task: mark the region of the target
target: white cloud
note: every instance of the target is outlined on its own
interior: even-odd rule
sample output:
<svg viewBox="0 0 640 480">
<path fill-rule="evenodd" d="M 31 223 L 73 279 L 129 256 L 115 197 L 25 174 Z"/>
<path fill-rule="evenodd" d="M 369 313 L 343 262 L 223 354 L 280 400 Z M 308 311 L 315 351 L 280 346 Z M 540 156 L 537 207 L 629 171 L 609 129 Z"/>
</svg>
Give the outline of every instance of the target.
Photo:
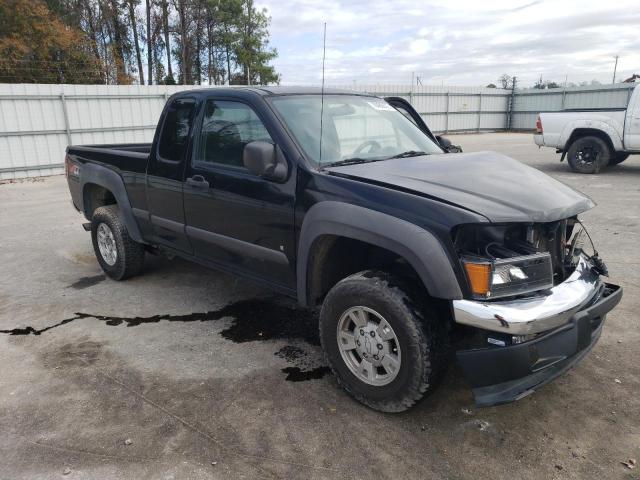
<svg viewBox="0 0 640 480">
<path fill-rule="evenodd" d="M 618 78 L 640 71 L 640 10 L 636 0 L 618 0 L 606 3 L 594 0 L 514 0 L 457 1 L 433 0 L 428 3 L 418 3 L 413 0 L 328 0 L 321 4 L 312 0 L 261 0 L 272 18 L 271 43 L 281 54 L 274 62 L 285 83 L 319 83 L 321 74 L 323 22 L 327 21 L 327 80 L 332 83 L 409 83 L 413 71 L 426 83 L 433 82 L 463 85 L 479 85 L 495 82 L 502 73 L 517 75 L 523 85 L 531 85 L 539 77 L 560 82 L 567 76 L 569 81 L 577 82 L 597 79 L 604 83 L 610 81 L 613 68 L 613 55 L 619 55 Z"/>
<path fill-rule="evenodd" d="M 429 41 L 425 39 L 417 39 L 410 42 L 409 46 L 409 50 L 412 55 L 421 55 L 425 53 L 429 50 Z"/>
</svg>

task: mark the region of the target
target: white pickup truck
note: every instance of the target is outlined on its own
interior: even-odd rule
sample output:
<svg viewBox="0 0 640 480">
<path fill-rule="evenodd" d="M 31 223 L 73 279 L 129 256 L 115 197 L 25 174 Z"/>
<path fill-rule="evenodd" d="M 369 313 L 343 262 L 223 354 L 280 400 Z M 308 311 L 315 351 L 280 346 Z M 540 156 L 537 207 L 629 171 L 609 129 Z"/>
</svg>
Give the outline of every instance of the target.
<svg viewBox="0 0 640 480">
<path fill-rule="evenodd" d="M 634 89 L 626 109 L 564 110 L 566 111 L 540 113 L 537 120 L 534 140 L 537 145 L 557 148 L 557 153 L 562 153 L 561 162 L 566 156 L 572 170 L 581 173 L 598 173 L 604 166 L 620 164 L 632 154 L 640 154 L 640 87 Z"/>
</svg>

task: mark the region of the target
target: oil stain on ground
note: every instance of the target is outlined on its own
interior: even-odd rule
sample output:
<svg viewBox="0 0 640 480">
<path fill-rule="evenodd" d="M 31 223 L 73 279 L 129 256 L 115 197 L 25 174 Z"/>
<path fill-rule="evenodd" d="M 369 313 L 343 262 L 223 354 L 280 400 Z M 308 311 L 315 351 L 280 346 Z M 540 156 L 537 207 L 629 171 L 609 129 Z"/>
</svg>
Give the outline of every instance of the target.
<svg viewBox="0 0 640 480">
<path fill-rule="evenodd" d="M 316 355 L 310 355 L 309 352 L 298 346 L 294 345 L 286 345 L 273 354 L 296 366 L 285 367 L 281 371 L 286 374 L 286 380 L 296 382 L 322 378 L 325 375 L 330 372 L 330 368 L 319 363 Z"/>
<path fill-rule="evenodd" d="M 83 277 L 78 280 L 70 285 L 68 286 L 75 289 L 83 289 L 91 287 L 96 285 L 106 279 L 106 276 L 101 274 L 101 275 L 92 276 L 88 277 Z"/>
<path fill-rule="evenodd" d="M 229 326 L 220 332 L 223 337 L 236 343 L 272 340 L 301 340 L 311 345 L 319 346 L 317 323 L 317 310 L 297 308 L 293 303 L 286 303 L 276 298 L 257 298 L 243 300 L 229 304 L 217 310 L 180 315 L 162 314 L 145 317 L 138 316 L 132 317 L 109 316 L 84 313 L 78 313 L 53 325 L 40 329 L 29 326 L 0 331 L 1 334 L 16 335 L 40 335 L 48 331 L 77 320 L 86 319 L 95 319 L 111 326 L 125 325 L 131 327 L 162 322 L 203 322 L 214 321 L 229 317 L 233 319 Z M 327 366 L 307 361 L 309 355 L 298 346 L 288 345 L 275 354 L 296 366 L 284 368 L 288 380 L 293 381 L 320 378 L 328 372 Z"/>
</svg>

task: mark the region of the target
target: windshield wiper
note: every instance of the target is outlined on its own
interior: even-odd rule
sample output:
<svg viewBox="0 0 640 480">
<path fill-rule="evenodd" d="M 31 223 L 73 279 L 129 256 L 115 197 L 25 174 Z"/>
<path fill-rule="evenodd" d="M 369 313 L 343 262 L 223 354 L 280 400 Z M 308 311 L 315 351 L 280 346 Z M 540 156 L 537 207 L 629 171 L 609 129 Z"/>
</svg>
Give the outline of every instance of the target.
<svg viewBox="0 0 640 480">
<path fill-rule="evenodd" d="M 376 161 L 378 159 L 369 159 L 358 157 L 349 158 L 345 159 L 324 164 L 321 165 L 321 168 L 350 165 L 360 164 L 370 162 Z"/>
<path fill-rule="evenodd" d="M 332 162 L 324 164 L 322 164 L 320 168 L 325 168 L 330 167 L 352 165 L 379 161 L 383 160 L 412 157 L 424 155 L 428 155 L 428 153 L 423 151 L 410 150 L 388 157 L 364 158 L 358 157 L 354 157 Z"/>
<path fill-rule="evenodd" d="M 392 156 L 387 158 L 393 159 L 400 158 L 416 157 L 415 156 L 429 155 L 428 154 L 428 153 L 423 151 L 419 151 L 411 150 L 410 151 L 406 151 Z"/>
</svg>

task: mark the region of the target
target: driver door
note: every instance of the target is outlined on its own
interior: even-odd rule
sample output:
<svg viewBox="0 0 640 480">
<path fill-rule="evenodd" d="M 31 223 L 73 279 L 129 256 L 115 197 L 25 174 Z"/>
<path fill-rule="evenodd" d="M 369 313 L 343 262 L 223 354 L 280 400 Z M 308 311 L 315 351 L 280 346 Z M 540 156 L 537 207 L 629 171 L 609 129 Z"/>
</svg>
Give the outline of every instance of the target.
<svg viewBox="0 0 640 480">
<path fill-rule="evenodd" d="M 635 91 L 632 97 L 632 102 L 629 104 L 627 112 L 627 118 L 625 124 L 624 140 L 625 150 L 640 151 L 640 91 Z M 635 88 L 638 90 L 639 86 Z"/>
<path fill-rule="evenodd" d="M 267 281 L 277 287 L 291 289 L 295 286 L 293 268 L 295 257 L 294 228 L 295 169 L 286 181 L 279 183 L 252 174 L 243 165 L 243 153 L 245 145 L 253 141 L 275 142 L 256 111 L 247 103 L 228 98 L 208 98 L 205 103 L 194 138 L 194 151 L 188 164 L 184 189 L 184 209 L 186 217 L 186 233 L 196 256 L 229 270 Z"/>
</svg>

